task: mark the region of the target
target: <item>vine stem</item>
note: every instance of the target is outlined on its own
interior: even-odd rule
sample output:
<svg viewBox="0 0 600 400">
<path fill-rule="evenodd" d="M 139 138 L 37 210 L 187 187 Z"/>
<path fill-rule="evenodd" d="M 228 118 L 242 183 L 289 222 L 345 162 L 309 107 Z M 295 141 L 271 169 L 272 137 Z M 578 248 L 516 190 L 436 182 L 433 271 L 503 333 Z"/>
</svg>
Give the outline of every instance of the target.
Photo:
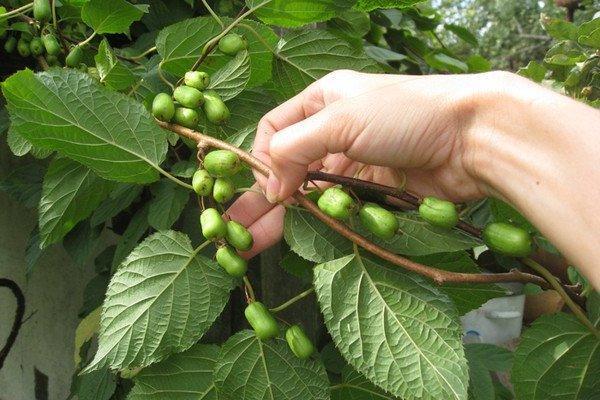
<svg viewBox="0 0 600 400">
<path fill-rule="evenodd" d="M 464 283 L 483 283 L 510 282 L 533 283 L 545 288 L 549 288 L 548 281 L 536 275 L 525 273 L 515 269 L 505 273 L 491 274 L 460 273 L 442 270 L 421 264 L 391 252 L 365 238 L 337 220 L 323 213 L 313 202 L 298 191 L 293 194 L 294 200 L 325 224 L 338 233 L 364 249 L 377 256 L 396 265 L 429 278 L 438 284 L 463 282 Z M 231 151 L 237 154 L 240 159 L 262 175 L 267 176 L 271 173 L 270 168 L 261 161 L 243 150 L 228 143 L 185 127 L 157 120 L 157 122 L 161 127 L 193 140 L 201 144 Z"/>
<path fill-rule="evenodd" d="M 224 24 L 220 18 L 214 11 L 207 2 L 206 0 L 202 0 L 202 2 L 205 7 L 211 15 L 223 29 L 224 25 Z"/>
<path fill-rule="evenodd" d="M 320 171 L 309 171 L 307 175 L 307 180 L 321 181 L 340 184 L 351 187 L 373 191 L 398 199 L 415 207 L 418 208 L 422 201 L 419 197 L 404 190 L 400 190 L 396 188 L 376 183 L 354 178 L 331 174 Z M 462 220 L 458 222 L 457 227 L 467 233 L 479 238 L 481 237 L 481 231 L 482 230 Z"/>
<path fill-rule="evenodd" d="M 306 297 L 314 292 L 314 288 L 310 288 L 297 295 L 278 306 L 270 309 L 271 313 L 277 313 L 284 310 L 295 303 Z"/>
<path fill-rule="evenodd" d="M 563 288 L 557 278 L 541 265 L 535 261 L 529 258 L 524 258 L 522 262 L 545 278 L 556 292 L 562 297 L 566 304 L 580 322 L 588 328 L 596 337 L 600 339 L 600 332 L 591 322 L 587 317 L 584 312 L 570 297 Z"/>
<path fill-rule="evenodd" d="M 7 20 L 10 18 L 17 16 L 28 11 L 33 8 L 33 2 L 20 7 L 0 15 L 0 21 Z"/>
</svg>

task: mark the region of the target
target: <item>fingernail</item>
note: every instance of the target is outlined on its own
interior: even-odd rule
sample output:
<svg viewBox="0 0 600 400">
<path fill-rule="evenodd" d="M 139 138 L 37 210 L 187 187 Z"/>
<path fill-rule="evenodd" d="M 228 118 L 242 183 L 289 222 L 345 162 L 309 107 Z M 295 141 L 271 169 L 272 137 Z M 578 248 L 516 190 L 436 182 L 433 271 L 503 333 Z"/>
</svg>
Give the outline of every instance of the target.
<svg viewBox="0 0 600 400">
<path fill-rule="evenodd" d="M 278 196 L 280 188 L 280 183 L 276 176 L 275 175 L 271 173 L 269 176 L 266 187 L 266 196 L 267 200 L 271 203 L 276 203 L 278 200 Z"/>
</svg>

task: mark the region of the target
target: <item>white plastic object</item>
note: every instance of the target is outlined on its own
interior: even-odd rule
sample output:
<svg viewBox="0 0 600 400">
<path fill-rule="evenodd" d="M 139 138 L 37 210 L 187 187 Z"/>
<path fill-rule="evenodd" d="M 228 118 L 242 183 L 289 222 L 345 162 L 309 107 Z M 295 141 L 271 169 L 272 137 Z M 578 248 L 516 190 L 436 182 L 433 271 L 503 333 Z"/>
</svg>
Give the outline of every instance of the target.
<svg viewBox="0 0 600 400">
<path fill-rule="evenodd" d="M 488 301 L 478 309 L 470 312 L 461 317 L 465 342 L 478 342 L 485 343 L 500 344 L 508 342 L 519 337 L 521 333 L 525 298 L 525 295 L 514 295 L 505 297 L 495 298 Z"/>
</svg>

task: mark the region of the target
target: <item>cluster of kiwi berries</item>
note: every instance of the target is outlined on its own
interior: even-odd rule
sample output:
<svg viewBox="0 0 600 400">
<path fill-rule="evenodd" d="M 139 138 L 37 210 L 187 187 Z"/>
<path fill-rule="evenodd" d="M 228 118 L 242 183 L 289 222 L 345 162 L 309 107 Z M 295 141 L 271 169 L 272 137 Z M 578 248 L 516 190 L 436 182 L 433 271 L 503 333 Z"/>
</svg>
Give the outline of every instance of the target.
<svg viewBox="0 0 600 400">
<path fill-rule="evenodd" d="M 248 269 L 247 260 L 240 256 L 239 251 L 247 251 L 251 249 L 254 242 L 252 234 L 239 222 L 232 220 L 226 221 L 216 208 L 206 208 L 200 215 L 201 230 L 204 237 L 216 243 L 217 249 L 215 256 L 217 263 L 230 275 L 237 278 L 243 277 Z M 212 196 L 215 202 L 221 204 L 231 200 L 235 192 L 235 186 L 231 178 L 241 169 L 241 161 L 236 154 L 228 150 L 214 150 L 207 153 L 203 158 L 202 165 L 194 174 L 192 178 L 192 187 L 199 196 Z M 258 301 L 251 301 L 245 310 L 246 319 L 254 330 L 257 337 L 262 340 L 270 339 L 279 335 L 279 327 L 277 322 L 266 306 Z M 314 351 L 314 346 L 300 326 L 294 325 L 287 329 L 285 337 L 293 353 L 300 358 L 308 358 Z"/>
<path fill-rule="evenodd" d="M 397 233 L 399 226 L 398 220 L 393 213 L 377 204 L 366 202 L 359 208 L 355 200 L 345 191 L 339 187 L 332 187 L 325 190 L 317 200 L 317 204 L 324 213 L 338 220 L 346 221 L 358 211 L 360 222 L 365 228 L 379 238 L 386 240 L 392 239 Z M 508 223 L 500 222 L 495 222 L 487 224 L 482 233 L 482 237 L 486 245 L 492 250 L 501 254 L 516 257 L 527 257 L 532 251 L 532 240 L 530 235 L 526 230 Z M 451 229 L 457 225 L 459 221 L 458 211 L 454 203 L 434 197 L 427 197 L 422 200 L 418 210 L 421 218 L 433 226 L 445 229 Z"/>
<path fill-rule="evenodd" d="M 49 22 L 52 18 L 52 10 L 49 0 L 34 0 L 32 9 L 34 18 L 38 24 L 30 24 L 27 31 L 20 31 L 18 38 L 16 34 L 6 31 L 2 33 L 1 38 L 5 40 L 3 47 L 5 52 L 9 54 L 16 52 L 21 56 L 25 58 L 31 56 L 36 57 L 43 56 L 49 66 L 61 66 L 63 62 L 62 57 L 64 50 L 59 41 L 53 26 Z M 84 71 L 91 72 L 85 64 L 81 63 L 83 51 L 80 45 L 73 45 L 64 58 L 64 65 L 71 68 L 78 68 Z M 82 23 L 77 23 L 76 27 L 69 25 L 65 26 L 63 30 L 65 34 L 77 28 L 79 34 L 85 34 L 86 28 Z"/>
<path fill-rule="evenodd" d="M 160 93 L 153 99 L 152 112 L 155 118 L 165 122 L 172 122 L 191 129 L 197 128 L 199 120 L 198 108 L 202 107 L 208 121 L 214 124 L 224 124 L 230 116 L 230 111 L 216 91 L 207 89 L 210 83 L 210 77 L 206 72 L 198 71 L 187 71 L 184 76 L 184 84 L 179 86 L 173 91 L 172 96 L 166 93 Z M 247 48 L 247 42 L 241 35 L 230 33 L 221 38 L 218 44 L 218 48 L 222 53 L 232 56 Z"/>
</svg>

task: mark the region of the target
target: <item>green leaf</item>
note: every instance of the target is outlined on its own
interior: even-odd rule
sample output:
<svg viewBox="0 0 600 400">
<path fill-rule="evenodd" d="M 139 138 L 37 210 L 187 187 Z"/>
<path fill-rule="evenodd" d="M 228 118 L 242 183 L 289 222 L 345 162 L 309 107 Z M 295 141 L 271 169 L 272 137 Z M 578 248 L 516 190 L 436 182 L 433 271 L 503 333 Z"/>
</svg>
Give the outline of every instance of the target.
<svg viewBox="0 0 600 400">
<path fill-rule="evenodd" d="M 546 53 L 544 60 L 545 63 L 561 66 L 575 66 L 579 62 L 585 61 L 586 57 L 579 46 L 570 41 L 564 41 L 556 44 Z"/>
<path fill-rule="evenodd" d="M 183 76 L 191 67 L 200 56 L 206 43 L 221 32 L 221 28 L 212 17 L 200 17 L 192 19 L 188 19 L 168 27 L 162 30 L 156 40 L 156 47 L 163 60 L 161 64 L 164 70 L 178 76 Z M 260 23 L 250 20 L 246 20 L 231 31 L 245 36 L 248 42 L 248 52 L 250 57 L 251 75 L 247 85 L 251 88 L 267 81 L 271 78 L 271 65 L 273 58 L 272 51 L 265 47 L 265 43 L 271 48 L 275 47 L 278 39 L 274 32 L 268 27 Z M 230 61 L 231 57 L 215 50 L 205 60 L 202 69 L 211 74 L 215 73 Z M 222 17 L 222 21 L 226 24 L 230 24 L 234 20 Z M 260 35 L 262 42 L 258 40 L 252 31 L 256 31 Z"/>
<path fill-rule="evenodd" d="M 340 382 L 331 386 L 331 400 L 345 400 L 349 399 L 362 400 L 393 400 L 398 398 L 385 392 L 373 384 L 362 375 L 350 367 L 346 365 L 342 371 L 341 383 Z"/>
<path fill-rule="evenodd" d="M 319 265 L 315 268 L 314 286 L 326 325 L 337 347 L 348 362 L 375 384 L 394 395 L 407 399 L 467 399 L 468 371 L 461 339 L 462 331 L 455 308 L 446 296 L 419 276 L 409 274 L 380 260 L 355 254 Z"/>
<path fill-rule="evenodd" d="M 476 36 L 466 28 L 455 24 L 444 24 L 444 28 L 452 32 L 461 39 L 467 43 L 473 46 L 478 46 L 478 40 Z"/>
<path fill-rule="evenodd" d="M 84 4 L 81 13 L 82 20 L 98 34 L 115 33 L 128 33 L 130 25 L 134 22 L 140 20 L 144 14 L 148 9 L 148 5 L 134 5 L 124 0 L 91 0 Z"/>
<path fill-rule="evenodd" d="M 100 224 L 109 220 L 131 205 L 138 197 L 142 193 L 143 186 L 131 184 L 118 184 L 113 189 L 109 195 L 96 209 L 93 213 L 90 219 L 90 225 L 95 226 Z"/>
<path fill-rule="evenodd" d="M 213 380 L 214 367 L 219 354 L 219 347 L 215 345 L 197 344 L 182 353 L 173 355 L 158 364 L 143 369 L 134 379 L 135 385 L 128 396 L 127 400 L 217 400 L 217 395 Z"/>
<path fill-rule="evenodd" d="M 117 386 L 117 377 L 106 368 L 81 375 L 76 375 L 74 381 L 74 392 L 79 400 L 110 400 L 115 391 Z"/>
<path fill-rule="evenodd" d="M 20 204 L 28 208 L 33 208 L 38 206 L 42 190 L 42 186 L 45 170 L 43 166 L 36 162 L 32 162 L 13 168 L 5 178 L 0 180 L 0 190 L 8 195 L 14 200 Z"/>
<path fill-rule="evenodd" d="M 280 338 L 263 341 L 259 340 L 252 331 L 244 330 L 229 338 L 222 347 L 215 371 L 215 384 L 218 390 L 220 398 L 242 400 L 276 400 L 280 399 L 295 400 L 308 400 L 329 399 L 329 383 L 325 370 L 320 361 L 311 358 L 303 360 L 296 357 L 289 348 L 286 341 Z"/>
<path fill-rule="evenodd" d="M 555 39 L 560 40 L 572 40 L 576 38 L 578 28 L 572 23 L 560 18 L 553 18 L 546 15 L 542 13 L 540 20 L 543 27 L 550 36 Z"/>
<path fill-rule="evenodd" d="M 579 27 L 577 34 L 578 39 L 577 40 L 579 44 L 591 47 L 596 49 L 600 49 L 600 17 L 596 18 L 583 24 Z"/>
<path fill-rule="evenodd" d="M 465 352 L 469 361 L 476 360 L 486 369 L 490 371 L 506 371 L 510 370 L 513 364 L 513 353 L 507 349 L 492 344 L 482 343 L 470 343 L 465 345 Z"/>
<path fill-rule="evenodd" d="M 463 315 L 470 311 L 478 308 L 492 298 L 507 296 L 507 291 L 498 285 L 490 284 L 448 283 L 439 288 L 447 294 L 457 307 L 459 315 Z M 455 252 L 451 253 L 442 253 L 413 258 L 414 261 L 437 268 L 449 271 L 465 273 L 482 273 L 477 265 L 466 252 Z"/>
<path fill-rule="evenodd" d="M 224 102 L 235 97 L 244 90 L 250 77 L 250 59 L 247 51 L 239 51 L 237 55 L 222 68 L 217 71 L 211 78 L 209 89 L 214 89 L 221 97 Z"/>
<path fill-rule="evenodd" d="M 357 40 L 358 45 L 362 46 L 362 37 L 368 33 L 371 27 L 370 17 L 368 13 L 354 10 L 349 10 L 336 14 L 334 18 L 327 22 L 328 31 L 349 41 L 353 40 Z"/>
<path fill-rule="evenodd" d="M 281 258 L 280 265 L 285 271 L 303 281 L 308 283 L 312 282 L 313 274 L 313 270 L 314 264 L 306 259 L 302 258 L 292 251 L 288 251 L 282 259 Z"/>
<path fill-rule="evenodd" d="M 172 175 L 184 178 L 191 178 L 195 172 L 198 168 L 197 162 L 185 160 L 181 160 L 174 164 L 171 168 L 171 173 Z"/>
<path fill-rule="evenodd" d="M 9 129 L 7 135 L 7 143 L 12 153 L 16 156 L 20 157 L 30 152 L 32 148 L 31 143 L 21 135 L 13 129 Z"/>
<path fill-rule="evenodd" d="M 30 232 L 27 242 L 25 250 L 25 257 L 26 267 L 25 274 L 27 278 L 30 278 L 39 259 L 43 255 L 45 250 L 40 248 L 40 243 L 39 230 L 37 226 Z"/>
<path fill-rule="evenodd" d="M 475 54 L 468 57 L 466 61 L 470 72 L 474 73 L 481 72 L 485 72 L 490 71 L 492 66 L 490 61 L 482 56 L 477 54 Z"/>
<path fill-rule="evenodd" d="M 543 80 L 545 76 L 547 71 L 545 67 L 541 64 L 536 61 L 530 61 L 527 66 L 518 70 L 518 74 L 539 83 Z"/>
<path fill-rule="evenodd" d="M 102 232 L 103 226 L 98 226 L 92 227 L 87 220 L 79 222 L 64 238 L 63 243 L 64 248 L 75 263 L 80 266 L 84 266 L 88 260 L 102 242 L 98 240 Z"/>
<path fill-rule="evenodd" d="M 329 32 L 318 30 L 299 30 L 286 33 L 277 46 L 273 70 L 273 80 L 278 91 L 286 98 L 292 97 L 314 81 L 335 70 L 343 68 L 366 72 L 380 72 L 380 67 L 361 50 L 357 49 Z"/>
<path fill-rule="evenodd" d="M 140 368 L 161 360 L 174 352 L 180 352 L 189 348 L 201 338 L 224 308 L 234 282 L 216 263 L 193 250 L 189 239 L 186 235 L 173 231 L 163 231 L 150 236 L 131 253 L 112 277 L 103 307 L 98 350 L 93 361 L 86 369 L 94 370 L 106 365 L 113 369 Z"/>
<path fill-rule="evenodd" d="M 355 9 L 366 11 L 371 11 L 376 9 L 395 8 L 399 9 L 412 7 L 414 5 L 422 1 L 423 0 L 358 0 L 357 4 L 355 5 Z"/>
<path fill-rule="evenodd" d="M 72 69 L 52 69 L 46 72 L 35 75 L 29 70 L 19 71 L 4 82 L 2 88 L 7 101 L 13 129 L 36 146 L 57 151 L 89 167 L 103 178 L 126 182 L 148 183 L 158 179 L 159 164 L 163 161 L 167 150 L 166 135 L 155 123 L 148 112 L 141 104 L 126 96 L 104 88 L 95 83 L 88 75 Z"/>
<path fill-rule="evenodd" d="M 515 358 L 512 370 L 512 381 L 518 399 L 538 400 L 565 399 L 587 399 L 594 398 L 600 391 L 600 339 L 593 334 L 572 315 L 558 313 L 539 318 L 523 333 L 520 343 L 515 352 Z"/>
<path fill-rule="evenodd" d="M 117 244 L 113 258 L 112 267 L 113 271 L 117 268 L 128 254 L 135 248 L 141 238 L 145 235 L 149 228 L 148 219 L 148 212 L 149 208 L 147 203 L 144 207 L 137 211 L 130 221 L 126 229 Z"/>
<path fill-rule="evenodd" d="M 103 199 L 107 197 L 111 186 L 108 182 L 101 179 L 85 166 L 66 158 L 59 158 L 52 161 L 44 178 L 41 200 L 39 206 L 39 221 L 41 244 L 42 248 L 59 241 L 80 221 L 88 217 Z"/>
<path fill-rule="evenodd" d="M 250 8 L 258 8 L 254 13 L 257 17 L 267 24 L 276 25 L 283 27 L 298 27 L 309 23 L 326 21 L 341 12 L 353 6 L 356 0 L 338 0 L 334 1 L 330 0 L 246 0 L 246 5 Z"/>
<path fill-rule="evenodd" d="M 136 82 L 136 78 L 132 71 L 116 57 L 107 40 L 103 39 L 98 49 L 98 52 L 94 59 L 100 76 L 101 82 L 115 90 L 123 90 L 129 88 L 132 84 Z"/>
<path fill-rule="evenodd" d="M 157 230 L 165 230 L 170 228 L 179 217 L 190 197 L 190 191 L 170 181 L 165 178 L 160 180 L 155 186 L 153 191 L 154 197 L 150 202 L 148 220 L 150 226 Z"/>
<path fill-rule="evenodd" d="M 425 55 L 424 59 L 429 66 L 437 70 L 455 73 L 468 72 L 468 65 L 462 61 L 441 52 L 432 52 Z"/>
<path fill-rule="evenodd" d="M 536 230 L 534 226 L 512 206 L 503 201 L 498 199 L 493 198 L 489 200 L 490 202 L 490 208 L 495 222 L 504 222 L 516 225 L 530 232 L 532 232 Z"/>
</svg>

